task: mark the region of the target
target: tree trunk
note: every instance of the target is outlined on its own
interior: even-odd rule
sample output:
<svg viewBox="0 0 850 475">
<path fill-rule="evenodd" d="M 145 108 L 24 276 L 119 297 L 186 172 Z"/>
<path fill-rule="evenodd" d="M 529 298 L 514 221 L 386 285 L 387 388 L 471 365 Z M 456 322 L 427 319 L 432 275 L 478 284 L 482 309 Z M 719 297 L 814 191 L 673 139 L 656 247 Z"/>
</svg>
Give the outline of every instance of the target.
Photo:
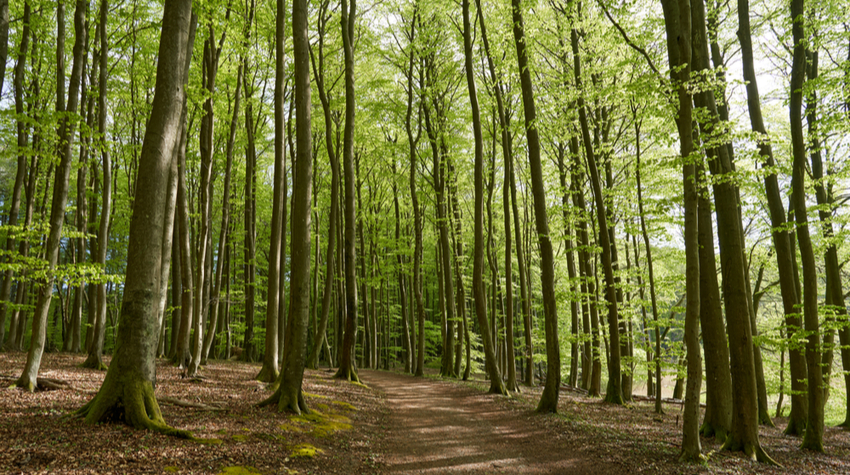
<svg viewBox="0 0 850 475">
<path fill-rule="evenodd" d="M 291 311 L 284 349 L 284 362 L 275 393 L 260 405 L 276 404 L 279 411 L 291 411 L 296 413 L 309 412 L 302 391 L 302 385 L 305 363 L 310 301 L 310 272 L 312 173 L 312 154 L 309 53 L 306 0 L 293 0 L 293 30 L 296 121 L 296 137 L 297 149 L 295 162 L 292 212 L 291 275 L 290 279 Z M 277 0 L 277 11 L 279 26 L 284 14 L 284 0 Z M 343 23 L 345 25 L 348 7 L 343 0 Z"/>
<path fill-rule="evenodd" d="M 263 365 L 256 379 L 265 382 L 274 382 L 279 375 L 278 360 L 278 345 L 283 343 L 278 341 L 279 311 L 280 298 L 279 281 L 282 276 L 281 256 L 284 252 L 281 245 L 284 228 L 282 224 L 285 202 L 284 196 L 285 138 L 284 94 L 285 66 L 284 58 L 285 36 L 285 1 L 281 0 L 284 4 L 278 8 L 275 31 L 275 72 L 274 109 L 274 168 L 273 199 L 267 292 L 265 349 Z M 306 293 L 307 306 L 309 309 L 309 284 Z"/>
<path fill-rule="evenodd" d="M 557 303 L 555 297 L 554 272 L 554 256 L 550 239 L 547 210 L 545 199 L 545 185 L 543 180 L 539 138 L 536 123 L 536 112 L 531 75 L 528 65 L 527 45 L 520 0 L 512 0 L 513 31 L 521 83 L 526 132 L 529 154 L 529 163 L 532 181 L 532 191 L 534 202 L 535 221 L 541 255 L 541 281 L 543 297 L 547 362 L 547 372 L 545 385 L 537 408 L 537 412 L 557 412 L 557 408 L 560 384 L 560 345 L 558 337 Z"/>
<path fill-rule="evenodd" d="M 699 342 L 700 294 L 700 263 L 698 233 L 698 212 L 697 175 L 692 154 L 694 150 L 692 122 L 692 100 L 687 88 L 691 66 L 691 6 L 689 0 L 662 0 L 667 36 L 667 45 L 671 79 L 678 92 L 678 108 L 677 125 L 680 142 L 680 155 L 683 160 L 684 216 L 684 236 L 686 260 L 686 309 L 684 338 L 687 349 L 687 387 L 684 414 L 682 446 L 679 461 L 696 462 L 702 459 L 699 435 L 699 403 L 702 374 L 701 350 Z"/>
<path fill-rule="evenodd" d="M 802 91 L 805 80 L 806 68 L 804 19 L 804 0 L 792 0 L 790 8 L 794 46 L 793 50 L 791 76 L 791 91 L 789 109 L 792 145 L 793 171 L 791 184 L 795 218 L 797 225 L 797 239 L 799 244 L 803 274 L 803 304 L 804 324 L 807 336 L 806 351 L 808 394 L 808 411 L 806 428 L 801 447 L 823 453 L 824 412 L 824 398 L 822 388 L 822 371 L 818 346 L 820 341 L 818 315 L 818 281 L 816 264 L 808 224 L 805 187 L 806 161 L 806 148 L 802 124 Z"/>
<path fill-rule="evenodd" d="M 49 310 L 53 292 L 54 278 L 53 272 L 58 262 L 60 244 L 68 193 L 72 158 L 72 149 L 76 126 L 76 116 L 79 100 L 81 79 L 83 74 L 84 52 L 87 34 L 86 25 L 87 3 L 80 0 L 76 3 L 74 19 L 75 31 L 72 72 L 69 87 L 69 95 L 67 108 L 59 109 L 67 114 L 60 120 L 59 137 L 61 147 L 59 151 L 60 159 L 55 171 L 50 217 L 50 229 L 44 251 L 47 262 L 47 276 L 41 279 L 37 302 L 33 316 L 32 337 L 25 367 L 17 385 L 31 392 L 35 389 L 46 337 Z M 57 90 L 64 88 L 64 83 L 59 83 Z"/>
<path fill-rule="evenodd" d="M 156 90 L 141 155 L 128 250 L 128 268 L 121 311 L 116 351 L 105 379 L 96 396 L 78 412 L 89 423 L 96 423 L 116 414 L 129 425 L 180 437 L 191 437 L 190 433 L 169 428 L 164 422 L 154 394 L 156 337 L 161 271 L 162 247 L 167 196 L 161 191 L 167 187 L 174 149 L 179 137 L 181 112 L 185 91 L 185 65 L 191 43 L 190 25 L 195 17 L 191 13 L 191 2 L 187 0 L 166 0 L 159 53 Z"/>
<path fill-rule="evenodd" d="M 356 0 L 351 0 L 349 9 L 349 0 L 342 0 L 342 13 L 341 17 L 345 70 L 345 124 L 343 134 L 343 149 L 342 158 L 345 183 L 345 217 L 344 249 L 346 317 L 340 366 L 336 376 L 351 381 L 360 381 L 355 368 L 353 358 L 357 327 L 357 289 L 356 272 L 357 268 L 355 235 L 356 221 L 355 196 L 354 146 L 355 106 L 353 41 L 356 16 Z M 309 88 L 309 81 L 304 87 Z M 309 107 L 308 101 L 304 107 Z M 309 134 L 309 128 L 305 133 Z"/>
<path fill-rule="evenodd" d="M 607 215 L 601 188 L 600 176 L 596 163 L 592 140 L 589 133 L 588 122 L 584 98 L 579 94 L 578 102 L 579 116 L 591 184 L 594 195 L 596 214 L 599 230 L 598 238 L 602 251 L 602 263 L 606 284 L 606 298 L 608 309 L 609 347 L 608 370 L 609 376 L 606 393 L 605 401 L 616 404 L 624 404 L 621 383 L 619 321 L 618 306 L 616 295 L 610 241 L 607 222 Z M 578 31 L 574 26 L 571 31 L 571 41 L 574 60 L 574 70 L 576 89 L 582 91 L 581 64 L 581 57 L 578 46 L 579 36 Z"/>
<path fill-rule="evenodd" d="M 29 1 L 25 1 L 22 22 L 22 30 L 18 56 L 14 76 L 15 111 L 17 116 L 17 145 L 19 150 L 16 176 L 7 223 L 11 226 L 17 226 L 20 204 L 20 198 L 24 183 L 27 177 L 27 163 L 26 156 L 22 151 L 27 145 L 27 126 L 23 116 L 24 110 L 24 78 L 26 71 L 26 60 L 30 36 L 30 19 L 31 9 Z M 8 39 L 8 0 L 0 0 L 0 56 L 0 63 L 0 92 L 2 92 L 3 76 L 5 76 L 6 54 Z M 5 338 L 6 315 L 11 292 L 13 273 L 9 268 L 5 271 L 0 293 L 0 348 L 2 348 Z M 7 236 L 5 246 L 6 255 L 11 256 L 16 242 L 12 237 Z M 18 283 L 19 293 L 22 285 Z"/>
<path fill-rule="evenodd" d="M 469 8 L 469 0 L 462 0 L 465 69 L 468 91 L 472 113 L 475 148 L 474 153 L 474 179 L 475 183 L 474 206 L 473 292 L 475 308 L 485 355 L 485 369 L 490 381 L 489 392 L 495 394 L 508 394 L 498 369 L 493 340 L 487 318 L 486 295 L 483 280 L 484 254 L 483 220 L 484 194 L 484 177 L 483 138 L 478 100 L 474 76 L 473 57 L 472 30 Z M 467 331 L 467 369 L 463 379 L 467 379 L 469 370 L 469 344 Z M 468 326 L 464 318 L 464 327 Z M 455 207 L 456 218 L 458 211 Z"/>
</svg>

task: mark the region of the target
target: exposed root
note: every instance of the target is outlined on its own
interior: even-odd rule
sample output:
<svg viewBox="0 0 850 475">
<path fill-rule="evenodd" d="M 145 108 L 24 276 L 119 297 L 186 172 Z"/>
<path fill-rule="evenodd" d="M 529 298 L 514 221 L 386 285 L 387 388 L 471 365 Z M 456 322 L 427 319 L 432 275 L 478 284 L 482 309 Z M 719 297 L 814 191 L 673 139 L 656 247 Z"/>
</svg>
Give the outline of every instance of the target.
<svg viewBox="0 0 850 475">
<path fill-rule="evenodd" d="M 79 367 L 93 369 L 100 371 L 105 371 L 109 368 L 104 364 L 100 356 L 89 355 L 85 361 Z"/>
<path fill-rule="evenodd" d="M 38 377 L 36 378 L 35 382 L 23 379 L 23 377 L 19 378 L 8 376 L 0 376 L 0 379 L 14 382 L 13 386 L 20 387 L 29 392 L 35 392 L 35 390 L 46 391 L 52 390 L 73 389 L 73 387 L 69 382 L 62 380 L 52 378 Z"/>
<path fill-rule="evenodd" d="M 334 376 L 334 378 L 344 379 L 350 382 L 360 383 L 361 381 L 356 371 L 353 366 L 344 367 L 342 365 L 337 371 Z"/>
<path fill-rule="evenodd" d="M 176 398 L 166 397 L 161 396 L 157 398 L 158 402 L 165 403 L 180 407 L 200 409 L 204 410 L 213 411 L 227 411 L 227 409 L 216 406 L 208 405 L 201 403 L 197 403 L 189 401 L 181 400 Z"/>
<path fill-rule="evenodd" d="M 92 424 L 105 421 L 120 420 L 134 428 L 145 429 L 171 436 L 187 439 L 194 439 L 191 432 L 170 427 L 164 421 L 155 396 L 152 384 L 148 381 L 141 381 L 137 380 L 123 381 L 117 378 L 111 379 L 107 373 L 107 378 L 97 395 L 90 401 L 76 412 L 76 416 L 83 417 L 87 423 Z"/>
<path fill-rule="evenodd" d="M 255 378 L 256 380 L 267 383 L 271 383 L 275 382 L 278 378 L 279 374 L 277 370 L 272 367 L 268 365 L 264 364 L 259 373 Z"/>
<path fill-rule="evenodd" d="M 755 449 L 756 453 L 756 457 L 757 461 L 763 463 L 774 466 L 781 467 L 783 466 L 777 462 L 768 454 L 766 452 L 759 444 Z"/>
<path fill-rule="evenodd" d="M 769 456 L 759 444 L 745 443 L 739 440 L 736 440 L 730 433 L 720 450 L 723 451 L 742 452 L 748 459 L 773 466 L 782 467 L 773 458 Z"/>
<path fill-rule="evenodd" d="M 720 427 L 716 427 L 708 422 L 704 422 L 699 431 L 700 435 L 706 438 L 710 438 L 714 437 L 719 444 L 723 445 L 728 437 L 728 431 Z"/>
<path fill-rule="evenodd" d="M 258 407 L 263 407 L 273 405 L 277 405 L 278 412 L 290 412 L 298 415 L 305 414 L 310 414 L 311 412 L 306 403 L 300 387 L 293 390 L 285 390 L 286 385 L 280 383 L 280 377 L 277 382 L 278 386 L 274 393 L 268 398 L 258 403 Z"/>
<path fill-rule="evenodd" d="M 795 436 L 802 436 L 805 431 L 805 420 L 799 420 L 795 417 L 789 417 L 789 421 L 788 424 L 783 432 L 784 435 Z"/>
</svg>

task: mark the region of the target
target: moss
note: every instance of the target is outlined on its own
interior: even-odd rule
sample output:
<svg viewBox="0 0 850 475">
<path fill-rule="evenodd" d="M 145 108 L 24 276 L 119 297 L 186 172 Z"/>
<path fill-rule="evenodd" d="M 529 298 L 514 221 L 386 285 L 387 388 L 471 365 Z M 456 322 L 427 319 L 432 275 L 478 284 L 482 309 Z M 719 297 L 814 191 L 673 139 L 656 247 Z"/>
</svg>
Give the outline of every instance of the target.
<svg viewBox="0 0 850 475">
<path fill-rule="evenodd" d="M 302 393 L 305 397 L 312 398 L 328 399 L 328 397 L 327 396 L 309 393 L 302 391 Z"/>
<path fill-rule="evenodd" d="M 332 400 L 331 403 L 337 405 L 341 406 L 346 409 L 351 411 L 355 411 L 359 410 L 356 407 L 349 403 L 342 401 L 340 401 Z"/>
<path fill-rule="evenodd" d="M 291 417 L 290 421 L 294 422 L 299 425 L 295 432 L 308 432 L 312 435 L 319 437 L 326 438 L 339 431 L 348 430 L 352 429 L 351 421 L 347 417 L 335 414 L 323 414 L 317 411 L 314 411 L 309 414 L 305 414 Z"/>
<path fill-rule="evenodd" d="M 245 435 L 235 435 L 231 438 L 235 441 L 240 442 L 244 442 L 248 440 L 249 436 Z"/>
<path fill-rule="evenodd" d="M 220 445 L 224 442 L 220 439 L 214 438 L 205 439 L 207 438 L 194 438 L 194 436 L 191 440 L 197 443 L 199 443 L 205 445 Z"/>
<path fill-rule="evenodd" d="M 168 466 L 163 468 L 164 471 L 170 473 L 175 473 L 179 472 L 179 468 L 174 466 Z"/>
<path fill-rule="evenodd" d="M 367 385 L 362 383 L 363 382 L 355 381 L 351 381 L 351 384 L 367 389 L 370 389 Z"/>
<path fill-rule="evenodd" d="M 314 458 L 318 454 L 324 453 L 321 449 L 309 444 L 300 444 L 295 446 L 291 448 L 290 458 Z"/>
<path fill-rule="evenodd" d="M 231 466 L 223 468 L 221 472 L 218 473 L 218 475 L 250 475 L 261 474 L 258 470 L 253 467 L 249 466 Z"/>
</svg>

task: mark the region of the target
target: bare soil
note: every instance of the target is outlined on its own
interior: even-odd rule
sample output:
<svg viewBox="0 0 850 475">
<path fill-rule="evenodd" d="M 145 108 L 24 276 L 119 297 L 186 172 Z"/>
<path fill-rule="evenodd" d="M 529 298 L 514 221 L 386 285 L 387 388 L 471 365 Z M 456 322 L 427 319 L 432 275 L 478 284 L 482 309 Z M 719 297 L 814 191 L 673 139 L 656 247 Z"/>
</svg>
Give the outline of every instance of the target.
<svg viewBox="0 0 850 475">
<path fill-rule="evenodd" d="M 583 447 L 547 430 L 544 419 L 527 410 L 516 410 L 504 407 L 505 397 L 486 394 L 477 388 L 426 378 L 417 378 L 392 372 L 372 371 L 360 371 L 362 381 L 384 393 L 389 412 L 384 430 L 384 438 L 380 445 L 382 467 L 386 473 L 427 474 L 610 474 L 623 473 L 621 467 L 593 457 Z"/>
</svg>

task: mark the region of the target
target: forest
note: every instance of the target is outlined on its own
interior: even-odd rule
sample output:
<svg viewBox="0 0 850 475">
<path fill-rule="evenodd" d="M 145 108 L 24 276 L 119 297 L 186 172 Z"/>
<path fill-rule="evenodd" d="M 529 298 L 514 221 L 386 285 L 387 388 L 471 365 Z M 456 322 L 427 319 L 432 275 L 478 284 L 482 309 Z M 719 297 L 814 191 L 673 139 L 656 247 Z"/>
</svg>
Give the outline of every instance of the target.
<svg viewBox="0 0 850 475">
<path fill-rule="evenodd" d="M 289 442 L 355 428 L 339 441 L 363 472 L 408 473 L 393 456 L 412 442 L 392 432 L 425 415 L 399 403 L 414 392 L 425 406 L 447 394 L 472 397 L 512 414 L 537 412 L 543 420 L 510 422 L 532 431 L 573 431 L 617 445 L 640 438 L 639 459 L 604 468 L 537 455 L 543 473 L 624 473 L 652 460 L 650 471 L 848 471 L 850 412 L 850 251 L 845 244 L 850 228 L 850 21 L 844 3 L 831 0 L 628 0 L 390 0 L 359 3 L 355 0 L 75 0 L 0 1 L 0 376 L 1 434 L 8 435 L 0 470 L 44 470 L 63 456 L 27 453 L 49 431 L 107 434 L 104 422 L 121 422 L 133 447 L 149 434 L 160 442 L 222 444 L 215 417 L 272 418 L 268 432 L 250 439 L 254 458 L 239 455 L 240 466 L 256 465 L 281 446 L 291 455 L 262 471 L 299 470 L 346 474 L 345 461 L 329 462 L 320 447 Z M 491 473 L 489 469 L 445 465 L 434 472 Z M 222 463 L 202 460 L 186 473 L 216 472 Z M 631 426 L 599 436 L 606 423 Z M 89 473 L 63 460 L 62 471 Z M 522 466 L 507 465 L 507 473 L 524 473 Z"/>
</svg>

